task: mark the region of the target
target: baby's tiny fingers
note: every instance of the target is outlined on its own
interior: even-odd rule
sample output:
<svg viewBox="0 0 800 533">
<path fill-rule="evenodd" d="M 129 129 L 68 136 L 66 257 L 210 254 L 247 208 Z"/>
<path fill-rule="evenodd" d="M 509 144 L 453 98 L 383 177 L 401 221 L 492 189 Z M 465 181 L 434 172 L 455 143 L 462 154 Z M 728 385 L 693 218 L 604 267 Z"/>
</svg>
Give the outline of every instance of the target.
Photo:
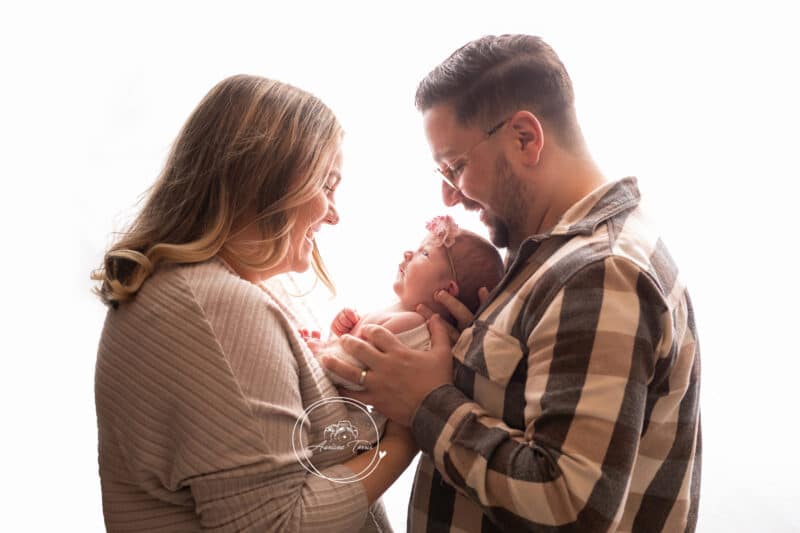
<svg viewBox="0 0 800 533">
<path fill-rule="evenodd" d="M 464 329 L 467 323 L 471 321 L 473 316 L 470 310 L 459 300 L 445 290 L 439 290 L 434 293 L 434 299 L 438 302 L 445 306 L 452 316 L 456 319 L 459 329 Z"/>
<path fill-rule="evenodd" d="M 344 311 L 346 318 L 352 322 L 354 324 L 359 321 L 359 316 L 358 314 L 355 310 L 348 308 L 344 310 Z"/>
</svg>

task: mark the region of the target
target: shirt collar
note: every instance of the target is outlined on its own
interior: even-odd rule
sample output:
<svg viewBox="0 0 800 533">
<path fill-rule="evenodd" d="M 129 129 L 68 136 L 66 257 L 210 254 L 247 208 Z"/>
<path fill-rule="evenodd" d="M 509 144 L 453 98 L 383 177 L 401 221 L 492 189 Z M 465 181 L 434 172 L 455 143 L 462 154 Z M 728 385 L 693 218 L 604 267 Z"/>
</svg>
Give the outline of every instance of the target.
<svg viewBox="0 0 800 533">
<path fill-rule="evenodd" d="M 552 236 L 589 235 L 593 233 L 599 225 L 623 213 L 635 208 L 640 203 L 640 194 L 635 177 L 628 177 L 617 181 L 604 184 L 574 204 L 565 212 L 552 230 L 544 234 L 531 236 L 530 239 L 539 240 Z"/>
<path fill-rule="evenodd" d="M 574 204 L 564 213 L 555 226 L 548 232 L 530 236 L 522 243 L 517 254 L 508 256 L 506 265 L 511 265 L 516 259 L 528 257 L 544 241 L 551 237 L 558 236 L 591 235 L 599 225 L 623 213 L 634 209 L 640 203 L 640 194 L 635 177 L 627 177 L 617 181 L 605 183 Z"/>
</svg>

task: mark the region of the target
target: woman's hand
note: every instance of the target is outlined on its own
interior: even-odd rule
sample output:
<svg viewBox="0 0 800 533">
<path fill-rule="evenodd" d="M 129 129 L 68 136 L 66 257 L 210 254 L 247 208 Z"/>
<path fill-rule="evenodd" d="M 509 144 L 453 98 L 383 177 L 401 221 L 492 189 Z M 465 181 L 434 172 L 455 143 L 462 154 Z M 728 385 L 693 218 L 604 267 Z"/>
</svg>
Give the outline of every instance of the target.
<svg viewBox="0 0 800 533">
<path fill-rule="evenodd" d="M 459 300 L 444 290 L 437 290 L 434 294 L 434 300 L 444 306 L 457 321 L 457 327 L 453 327 L 451 324 L 444 322 L 450 339 L 452 344 L 455 344 L 460 336 L 461 331 L 465 329 L 467 325 L 473 318 L 472 312 Z M 417 305 L 416 311 L 427 319 L 430 319 L 434 314 L 432 310 L 424 304 Z M 481 287 L 478 291 L 478 298 L 481 306 L 488 300 L 489 292 L 486 287 Z"/>
<path fill-rule="evenodd" d="M 348 308 L 344 308 L 335 317 L 331 325 L 331 332 L 338 337 L 339 336 L 350 333 L 355 326 L 360 320 L 361 318 L 355 310 Z"/>
</svg>

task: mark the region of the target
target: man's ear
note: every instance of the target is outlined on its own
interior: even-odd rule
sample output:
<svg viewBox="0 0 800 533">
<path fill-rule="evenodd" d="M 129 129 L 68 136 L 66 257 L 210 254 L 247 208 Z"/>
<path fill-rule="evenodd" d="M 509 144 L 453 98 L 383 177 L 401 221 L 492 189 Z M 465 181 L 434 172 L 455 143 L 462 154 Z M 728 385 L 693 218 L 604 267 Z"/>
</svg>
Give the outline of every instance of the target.
<svg viewBox="0 0 800 533">
<path fill-rule="evenodd" d="M 532 113 L 528 111 L 519 111 L 510 118 L 510 125 L 515 137 L 515 145 L 525 164 L 534 165 L 538 164 L 544 144 L 544 138 L 542 125 L 538 118 Z"/>
</svg>

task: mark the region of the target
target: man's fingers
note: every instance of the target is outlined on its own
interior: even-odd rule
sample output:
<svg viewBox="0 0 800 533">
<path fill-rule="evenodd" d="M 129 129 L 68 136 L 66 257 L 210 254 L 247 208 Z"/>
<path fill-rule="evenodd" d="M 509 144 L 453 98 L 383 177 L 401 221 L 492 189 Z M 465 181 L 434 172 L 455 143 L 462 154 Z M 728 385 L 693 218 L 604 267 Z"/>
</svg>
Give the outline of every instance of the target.
<svg viewBox="0 0 800 533">
<path fill-rule="evenodd" d="M 404 345 L 398 341 L 394 334 L 393 334 L 384 327 L 376 325 L 367 325 L 362 328 L 362 336 L 380 352 L 391 352 L 403 349 Z M 368 366 L 373 367 L 373 365 L 369 365 Z"/>
<path fill-rule="evenodd" d="M 341 336 L 341 347 L 349 354 L 360 361 L 364 365 L 369 368 L 379 368 L 384 354 L 379 350 L 367 342 L 348 334 Z M 369 330 L 370 326 L 364 329 Z"/>
<path fill-rule="evenodd" d="M 355 391 L 342 387 L 338 387 L 337 390 L 341 396 L 348 397 L 358 401 L 366 405 L 370 405 L 370 394 L 365 391 Z"/>
<path fill-rule="evenodd" d="M 463 330 L 470 321 L 472 320 L 473 316 L 469 309 L 460 301 L 445 290 L 439 290 L 434 295 L 434 299 L 446 307 L 452 316 L 456 319 L 459 330 Z"/>
<path fill-rule="evenodd" d="M 449 350 L 452 346 L 457 341 L 460 336 L 458 330 L 444 320 L 438 315 L 434 315 L 427 322 L 429 331 L 431 336 L 431 349 L 434 350 L 438 346 L 446 344 Z"/>
<path fill-rule="evenodd" d="M 481 287 L 478 291 L 478 297 L 480 305 L 482 305 L 487 301 L 489 296 L 489 292 L 487 288 L 485 287 Z"/>
<path fill-rule="evenodd" d="M 352 383 L 358 383 L 362 369 L 356 366 L 341 360 L 335 357 L 327 356 L 320 357 L 321 364 L 330 371 L 339 376 Z"/>
</svg>

